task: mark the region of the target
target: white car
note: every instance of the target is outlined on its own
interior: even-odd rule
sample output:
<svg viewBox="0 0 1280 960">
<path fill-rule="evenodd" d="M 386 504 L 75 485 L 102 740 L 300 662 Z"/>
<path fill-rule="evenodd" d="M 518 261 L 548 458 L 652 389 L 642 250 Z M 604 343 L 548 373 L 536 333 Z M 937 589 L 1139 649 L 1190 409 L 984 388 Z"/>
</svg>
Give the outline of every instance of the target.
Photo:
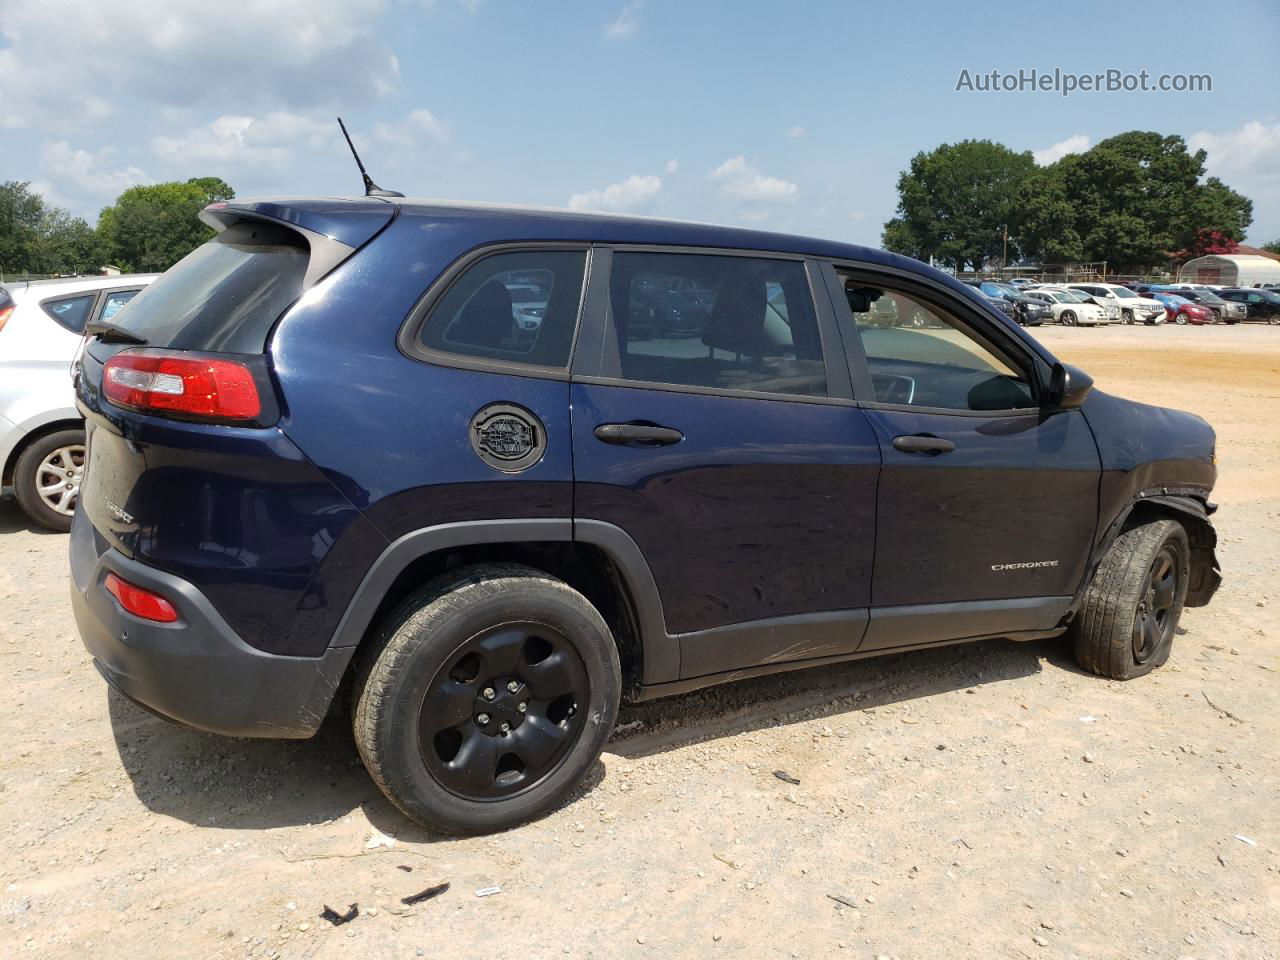
<svg viewBox="0 0 1280 960">
<path fill-rule="evenodd" d="M 1103 308 L 1087 301 L 1074 292 L 1063 288 L 1038 287 L 1024 291 L 1027 296 L 1042 300 L 1048 304 L 1053 314 L 1054 321 L 1066 325 L 1082 325 L 1091 326 L 1116 322 Z"/>
<path fill-rule="evenodd" d="M 84 465 L 84 424 L 75 406 L 70 370 L 87 324 L 107 322 L 156 276 L 135 275 L 13 282 L 0 286 L 0 469 L 0 492 L 15 494 L 22 509 L 36 522 L 54 530 L 69 531 Z"/>
<path fill-rule="evenodd" d="M 547 291 L 533 284 L 504 282 L 511 297 L 513 320 L 521 331 L 536 331 L 540 326 L 545 313 L 548 296 Z"/>
<path fill-rule="evenodd" d="M 1091 296 L 1098 302 L 1115 307 L 1121 321 L 1126 324 L 1136 323 L 1159 324 L 1164 323 L 1165 313 L 1163 304 L 1152 298 L 1145 297 L 1121 285 L 1101 283 L 1087 283 L 1085 284 L 1068 284 L 1068 289 Z"/>
</svg>

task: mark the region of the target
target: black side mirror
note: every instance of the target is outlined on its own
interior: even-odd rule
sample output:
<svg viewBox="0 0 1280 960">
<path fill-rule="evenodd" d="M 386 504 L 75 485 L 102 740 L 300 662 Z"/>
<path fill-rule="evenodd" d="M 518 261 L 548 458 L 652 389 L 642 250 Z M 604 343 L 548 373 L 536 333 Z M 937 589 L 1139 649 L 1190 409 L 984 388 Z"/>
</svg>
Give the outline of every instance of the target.
<svg viewBox="0 0 1280 960">
<path fill-rule="evenodd" d="M 1061 409 L 1074 409 L 1081 406 L 1093 386 L 1093 379 L 1082 370 L 1074 366 L 1057 362 L 1052 367 L 1045 403 L 1046 406 Z"/>
</svg>

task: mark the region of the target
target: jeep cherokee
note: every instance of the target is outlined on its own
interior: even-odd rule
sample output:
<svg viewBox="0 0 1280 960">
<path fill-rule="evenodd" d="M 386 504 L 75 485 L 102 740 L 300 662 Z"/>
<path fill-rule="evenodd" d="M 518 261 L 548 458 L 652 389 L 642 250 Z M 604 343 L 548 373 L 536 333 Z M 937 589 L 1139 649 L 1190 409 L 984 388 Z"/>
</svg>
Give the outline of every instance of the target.
<svg viewBox="0 0 1280 960">
<path fill-rule="evenodd" d="M 75 389 L 88 429 L 87 469 L 71 535 L 72 595 L 78 627 L 100 673 L 122 694 L 167 719 L 229 736 L 310 737 L 335 701 L 350 701 L 355 740 L 368 772 L 399 809 L 424 824 L 458 833 L 497 830 L 545 813 L 572 791 L 602 751 L 623 696 L 639 701 L 739 678 L 981 638 L 1037 639 L 1069 634 L 1081 665 L 1104 677 L 1129 680 L 1167 661 L 1182 607 L 1207 604 L 1219 582 L 1208 498 L 1215 478 L 1214 432 L 1197 416 L 1108 397 L 963 284 L 918 262 L 878 250 L 764 232 L 615 216 L 368 197 L 217 202 L 201 214 L 218 233 L 138 295 L 126 313 L 88 335 Z M 537 290 L 537 323 L 519 321 L 530 288 Z"/>
</svg>

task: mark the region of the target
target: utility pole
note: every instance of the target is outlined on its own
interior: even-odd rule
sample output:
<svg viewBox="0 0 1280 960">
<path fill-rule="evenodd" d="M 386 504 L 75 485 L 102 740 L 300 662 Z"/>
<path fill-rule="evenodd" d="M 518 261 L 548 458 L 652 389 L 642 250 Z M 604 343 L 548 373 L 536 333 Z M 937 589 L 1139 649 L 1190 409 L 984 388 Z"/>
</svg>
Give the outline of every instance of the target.
<svg viewBox="0 0 1280 960">
<path fill-rule="evenodd" d="M 1007 223 L 1003 228 L 1002 262 L 1002 274 L 1007 268 L 1007 244 L 1008 238 Z"/>
</svg>

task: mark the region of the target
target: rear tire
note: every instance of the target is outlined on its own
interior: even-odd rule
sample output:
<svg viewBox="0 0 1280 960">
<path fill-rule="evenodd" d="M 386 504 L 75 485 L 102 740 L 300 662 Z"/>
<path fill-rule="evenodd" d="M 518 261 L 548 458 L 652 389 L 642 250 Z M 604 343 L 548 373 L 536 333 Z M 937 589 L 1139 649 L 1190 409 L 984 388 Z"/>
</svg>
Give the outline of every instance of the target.
<svg viewBox="0 0 1280 960">
<path fill-rule="evenodd" d="M 402 812 L 425 826 L 453 833 L 470 834 L 502 830 L 545 814 L 565 799 L 594 764 L 614 726 L 621 693 L 620 663 L 614 639 L 599 613 L 583 595 L 549 574 L 517 564 L 485 564 L 461 569 L 424 586 L 389 616 L 370 650 L 363 652 L 354 687 L 353 732 L 364 765 L 381 790 Z"/>
<path fill-rule="evenodd" d="M 1106 554 L 1086 592 L 1084 601 L 1071 627 L 1075 656 L 1082 668 L 1109 679 L 1126 680 L 1144 675 L 1167 661 L 1186 596 L 1190 561 L 1187 533 L 1179 522 L 1163 519 L 1137 525 L 1122 532 Z"/>
<path fill-rule="evenodd" d="M 48 434 L 33 441 L 24 449 L 16 461 L 13 480 L 15 495 L 22 510 L 35 522 L 48 529 L 64 533 L 69 531 L 84 469 L 85 449 L 85 432 L 81 429 L 68 429 Z"/>
</svg>

